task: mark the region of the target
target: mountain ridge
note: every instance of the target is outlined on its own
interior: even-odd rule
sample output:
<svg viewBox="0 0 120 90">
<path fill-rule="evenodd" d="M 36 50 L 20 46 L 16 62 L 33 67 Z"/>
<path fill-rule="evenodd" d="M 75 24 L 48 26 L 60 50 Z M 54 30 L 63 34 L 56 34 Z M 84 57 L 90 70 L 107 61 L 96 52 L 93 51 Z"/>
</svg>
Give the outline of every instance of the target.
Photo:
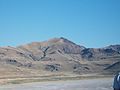
<svg viewBox="0 0 120 90">
<path fill-rule="evenodd" d="M 34 42 L 16 47 L 9 47 L 11 46 L 5 47 L 0 47 L 0 72 L 5 72 L 0 74 L 1 78 L 4 74 L 4 76 L 11 75 L 11 76 L 18 75 L 24 76 L 35 75 L 57 74 L 61 74 L 61 73 L 66 75 L 73 74 L 79 75 L 84 74 L 95 74 L 93 73 L 102 74 L 106 73 L 109 74 L 116 74 L 114 73 L 120 71 L 119 63 L 120 61 L 120 45 L 112 45 L 102 48 L 87 48 L 83 46 L 75 44 L 74 42 L 68 40 L 68 39 L 62 37 L 60 38 L 55 38 L 48 40 L 40 42 Z"/>
</svg>

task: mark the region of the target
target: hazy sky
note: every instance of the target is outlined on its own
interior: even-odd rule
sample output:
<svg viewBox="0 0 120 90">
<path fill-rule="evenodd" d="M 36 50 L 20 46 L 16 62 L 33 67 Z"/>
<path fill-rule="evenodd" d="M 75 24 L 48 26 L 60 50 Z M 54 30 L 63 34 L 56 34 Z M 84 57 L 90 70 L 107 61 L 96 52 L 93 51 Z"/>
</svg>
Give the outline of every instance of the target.
<svg viewBox="0 0 120 90">
<path fill-rule="evenodd" d="M 42 41 L 55 37 L 64 37 L 75 42 L 75 43 L 86 46 L 87 47 L 103 47 L 112 44 L 120 44 L 120 0 L 0 0 L 0 46 L 9 46 L 7 45 L 15 46 L 35 41 Z"/>
</svg>

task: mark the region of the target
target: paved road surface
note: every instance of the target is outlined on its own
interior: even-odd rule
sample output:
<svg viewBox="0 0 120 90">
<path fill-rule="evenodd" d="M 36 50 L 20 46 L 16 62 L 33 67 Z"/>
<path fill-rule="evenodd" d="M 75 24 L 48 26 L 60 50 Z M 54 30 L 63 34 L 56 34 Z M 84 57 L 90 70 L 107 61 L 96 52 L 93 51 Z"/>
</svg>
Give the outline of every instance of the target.
<svg viewBox="0 0 120 90">
<path fill-rule="evenodd" d="M 32 83 L 20 84 L 10 85 L 0 86 L 0 90 L 112 90 L 112 84 L 113 80 L 110 78 L 104 78 L 100 79 L 94 79 L 82 80 L 66 81 L 59 81 L 49 82 L 51 81 L 47 82 L 42 82 Z"/>
</svg>

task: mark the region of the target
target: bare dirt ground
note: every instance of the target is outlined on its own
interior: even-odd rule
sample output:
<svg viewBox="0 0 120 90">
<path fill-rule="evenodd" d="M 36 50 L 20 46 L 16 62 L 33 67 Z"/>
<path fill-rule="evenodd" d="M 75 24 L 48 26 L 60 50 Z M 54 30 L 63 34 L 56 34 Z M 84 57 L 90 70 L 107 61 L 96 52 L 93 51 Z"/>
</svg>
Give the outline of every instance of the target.
<svg viewBox="0 0 120 90">
<path fill-rule="evenodd" d="M 6 85 L 2 85 L 0 86 L 0 90 L 112 90 L 112 86 L 113 80 L 112 78 L 100 78 L 96 79 L 91 79 L 77 80 L 73 80 L 69 81 L 71 80 L 65 81 L 56 81 L 40 82 L 36 82 L 30 83 L 18 84 Z"/>
</svg>

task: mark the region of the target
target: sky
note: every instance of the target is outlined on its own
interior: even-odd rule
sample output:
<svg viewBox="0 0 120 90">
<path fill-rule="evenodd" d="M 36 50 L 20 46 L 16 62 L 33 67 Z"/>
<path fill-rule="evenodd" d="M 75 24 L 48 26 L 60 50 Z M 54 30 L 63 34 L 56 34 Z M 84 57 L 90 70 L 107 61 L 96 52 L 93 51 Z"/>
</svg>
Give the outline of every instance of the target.
<svg viewBox="0 0 120 90">
<path fill-rule="evenodd" d="M 0 46 L 20 46 L 18 45 L 26 44 L 32 42 L 38 42 L 50 39 L 56 37 L 63 37 L 68 39 L 76 43 L 77 44 L 85 46 L 85 47 L 94 48 L 104 47 L 109 45 L 120 44 L 120 0 L 0 0 Z"/>
</svg>

